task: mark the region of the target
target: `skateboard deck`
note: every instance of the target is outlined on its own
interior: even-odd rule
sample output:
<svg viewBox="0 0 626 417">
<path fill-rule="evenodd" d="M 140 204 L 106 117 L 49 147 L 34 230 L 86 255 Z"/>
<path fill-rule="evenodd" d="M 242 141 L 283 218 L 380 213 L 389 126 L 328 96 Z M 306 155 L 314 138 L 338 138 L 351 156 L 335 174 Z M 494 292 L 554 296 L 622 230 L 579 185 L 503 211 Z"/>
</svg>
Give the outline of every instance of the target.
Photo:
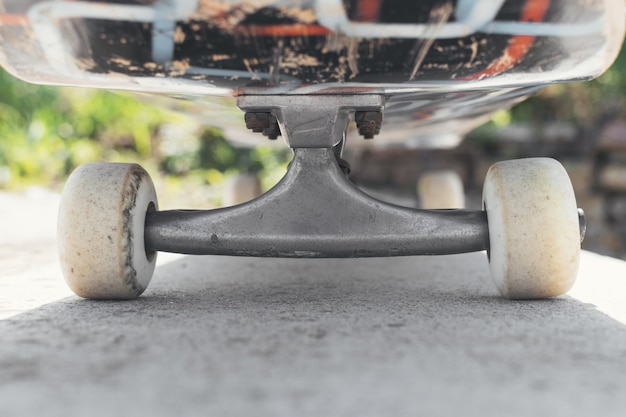
<svg viewBox="0 0 626 417">
<path fill-rule="evenodd" d="M 615 58 L 623 37 L 623 3 L 619 0 L 423 0 L 419 1 L 393 0 L 131 0 L 85 1 L 1 0 L 0 5 L 0 64 L 15 75 L 31 82 L 150 92 L 184 100 L 170 104 L 233 131 L 232 138 L 249 143 L 250 137 L 241 128 L 240 115 L 230 97 L 251 94 L 384 94 L 386 98 L 384 125 L 378 143 L 403 143 L 417 146 L 452 145 L 457 141 L 442 139 L 452 133 L 462 133 L 482 122 L 494 111 L 511 106 L 547 83 L 587 79 L 602 73 Z"/>
</svg>

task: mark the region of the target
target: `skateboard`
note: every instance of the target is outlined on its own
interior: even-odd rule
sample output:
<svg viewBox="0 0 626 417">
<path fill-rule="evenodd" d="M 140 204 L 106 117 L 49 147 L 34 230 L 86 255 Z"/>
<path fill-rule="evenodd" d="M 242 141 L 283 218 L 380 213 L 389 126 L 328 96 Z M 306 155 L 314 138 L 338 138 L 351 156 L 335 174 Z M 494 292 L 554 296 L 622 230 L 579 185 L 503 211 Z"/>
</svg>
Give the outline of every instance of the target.
<svg viewBox="0 0 626 417">
<path fill-rule="evenodd" d="M 346 144 L 453 147 L 465 132 L 486 120 L 494 111 L 511 106 L 547 84 L 594 78 L 614 61 L 624 35 L 624 3 L 620 0 L 127 0 L 90 1 L 0 0 L 0 64 L 13 74 L 30 82 L 123 90 L 155 94 L 222 127 L 239 141 L 255 145 L 263 134 L 269 140 L 282 139 L 293 151 L 293 160 L 280 183 L 264 195 L 231 207 L 205 211 L 159 211 L 154 187 L 147 173 L 136 164 L 88 163 L 74 171 L 64 189 L 59 213 L 58 232 L 60 261 L 66 281 L 78 296 L 97 299 L 131 299 L 142 295 L 151 278 L 159 250 L 187 254 L 307 258 L 436 255 L 486 251 L 493 281 L 502 296 L 514 299 L 550 298 L 566 293 L 575 282 L 585 224 L 566 171 L 556 160 L 545 158 L 504 161 L 491 166 L 484 183 L 483 210 L 420 210 L 397 206 L 374 199 L 353 186 L 345 174 L 349 167 L 342 157 Z M 431 194 L 453 194 L 454 183 L 444 175 L 431 180 Z"/>
</svg>

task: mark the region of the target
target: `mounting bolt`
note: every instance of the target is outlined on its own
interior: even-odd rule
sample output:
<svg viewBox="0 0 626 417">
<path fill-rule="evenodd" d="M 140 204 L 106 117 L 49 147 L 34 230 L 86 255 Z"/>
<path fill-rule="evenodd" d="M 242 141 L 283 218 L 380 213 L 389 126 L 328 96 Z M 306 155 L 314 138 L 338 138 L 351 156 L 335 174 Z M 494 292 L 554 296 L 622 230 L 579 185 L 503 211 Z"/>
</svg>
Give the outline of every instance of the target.
<svg viewBox="0 0 626 417">
<path fill-rule="evenodd" d="M 272 113 L 266 112 L 246 112 L 244 116 L 246 127 L 256 133 L 260 133 L 272 140 L 275 140 L 281 134 L 277 119 Z"/>
<path fill-rule="evenodd" d="M 262 131 L 263 135 L 267 137 L 271 140 L 273 140 L 277 139 L 277 137 L 281 135 L 280 129 L 277 118 L 272 114 L 270 114 L 269 117 L 269 127 L 268 127 Z"/>
<path fill-rule="evenodd" d="M 373 139 L 375 135 L 379 134 L 380 132 L 382 121 L 382 112 L 378 111 L 356 111 L 355 114 L 355 120 L 360 135 L 361 135 L 366 139 Z"/>
<path fill-rule="evenodd" d="M 270 113 L 265 113 L 247 112 L 244 116 L 246 127 L 256 133 L 261 133 L 265 129 L 270 128 Z"/>
</svg>

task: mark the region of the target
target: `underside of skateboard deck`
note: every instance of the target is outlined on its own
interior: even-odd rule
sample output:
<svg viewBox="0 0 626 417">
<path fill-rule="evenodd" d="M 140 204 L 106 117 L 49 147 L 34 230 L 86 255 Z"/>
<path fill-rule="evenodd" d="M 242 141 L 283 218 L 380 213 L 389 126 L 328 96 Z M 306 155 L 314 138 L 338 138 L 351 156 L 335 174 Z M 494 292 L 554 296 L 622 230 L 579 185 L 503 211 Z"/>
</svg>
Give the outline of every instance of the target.
<svg viewBox="0 0 626 417">
<path fill-rule="evenodd" d="M 463 133 L 483 122 L 494 111 L 515 104 L 547 83 L 587 79 L 598 75 L 610 65 L 620 48 L 623 30 L 623 3 L 619 0 L 379 0 L 139 0 L 85 1 L 1 0 L 0 5 L 0 64 L 14 74 L 32 82 L 151 92 L 195 103 L 172 104 L 190 110 L 191 106 L 209 123 L 221 123 L 235 132 L 235 140 L 255 144 L 242 129 L 233 96 L 245 95 L 326 94 L 381 94 L 386 96 L 385 115 L 378 143 L 424 142 L 451 132 Z"/>
<path fill-rule="evenodd" d="M 135 164 L 87 163 L 74 172 L 66 185 L 59 215 L 59 241 L 61 264 L 68 284 L 79 295 L 89 298 L 135 298 L 145 290 L 152 276 L 158 251 L 214 255 L 303 257 L 340 257 L 434 255 L 486 250 L 495 285 L 508 298 L 547 298 L 565 293 L 574 284 L 585 223 L 566 172 L 558 162 L 544 158 L 497 163 L 486 175 L 482 210 L 420 210 L 390 205 L 367 196 L 348 181 L 342 156 L 350 126 L 366 139 L 390 137 L 408 140 L 420 135 L 465 131 L 496 110 L 513 104 L 547 83 L 592 78 L 607 68 L 619 50 L 624 29 L 622 0 L 344 0 L 262 1 L 214 0 L 74 1 L 0 0 L 0 62 L 10 71 L 28 81 L 158 93 L 211 106 L 215 96 L 226 97 L 238 111 L 239 125 L 273 139 L 281 135 L 295 156 L 283 181 L 265 195 L 232 207 L 207 211 L 159 211 L 155 190 L 146 172 Z"/>
</svg>

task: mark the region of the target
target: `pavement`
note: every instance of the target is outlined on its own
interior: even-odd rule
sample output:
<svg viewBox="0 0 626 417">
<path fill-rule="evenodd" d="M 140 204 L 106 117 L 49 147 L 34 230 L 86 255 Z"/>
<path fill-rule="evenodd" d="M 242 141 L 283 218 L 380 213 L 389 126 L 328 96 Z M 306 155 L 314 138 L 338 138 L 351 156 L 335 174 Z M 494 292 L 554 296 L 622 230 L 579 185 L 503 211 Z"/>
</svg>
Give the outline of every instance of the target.
<svg viewBox="0 0 626 417">
<path fill-rule="evenodd" d="M 511 301 L 500 298 L 491 282 L 485 254 L 384 259 L 310 260 L 162 256 L 149 289 L 139 300 L 123 302 L 86 301 L 70 294 L 55 263 L 54 222 L 58 196 L 42 191 L 24 195 L 0 193 L 0 416 L 391 416 L 626 416 L 626 262 L 584 251 L 578 282 L 568 296 L 542 301 Z"/>
</svg>

